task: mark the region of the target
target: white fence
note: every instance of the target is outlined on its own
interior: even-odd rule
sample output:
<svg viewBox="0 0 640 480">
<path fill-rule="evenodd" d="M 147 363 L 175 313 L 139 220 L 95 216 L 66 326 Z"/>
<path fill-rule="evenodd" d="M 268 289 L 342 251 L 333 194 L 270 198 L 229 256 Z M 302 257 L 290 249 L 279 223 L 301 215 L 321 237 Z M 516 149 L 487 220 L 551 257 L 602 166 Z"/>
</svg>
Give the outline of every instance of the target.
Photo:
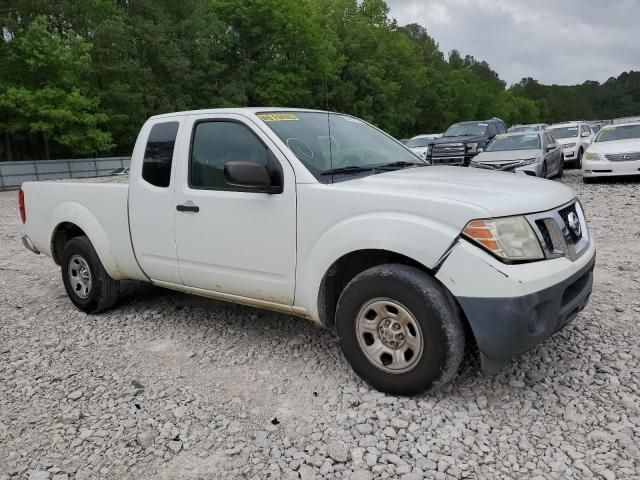
<svg viewBox="0 0 640 480">
<path fill-rule="evenodd" d="M 4 162 L 0 162 L 0 189 L 16 188 L 26 181 L 95 177 L 108 175 L 117 168 L 129 167 L 130 157 L 109 157 L 107 158 L 83 159 L 47 160 Z"/>
</svg>

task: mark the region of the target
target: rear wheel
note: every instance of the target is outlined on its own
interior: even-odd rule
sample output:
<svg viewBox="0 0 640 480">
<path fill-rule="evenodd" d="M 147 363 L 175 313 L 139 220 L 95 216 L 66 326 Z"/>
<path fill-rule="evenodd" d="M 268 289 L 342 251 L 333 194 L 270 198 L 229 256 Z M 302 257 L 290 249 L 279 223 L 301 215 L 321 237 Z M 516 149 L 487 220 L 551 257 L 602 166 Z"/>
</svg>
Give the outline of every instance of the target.
<svg viewBox="0 0 640 480">
<path fill-rule="evenodd" d="M 111 278 L 104 268 L 90 240 L 85 236 L 71 238 L 64 248 L 61 261 L 61 271 L 65 288 L 70 299 L 77 308 L 87 313 L 98 313 L 110 309 L 117 302 L 119 295 L 119 282 Z"/>
<path fill-rule="evenodd" d="M 339 299 L 336 315 L 336 327 L 342 351 L 357 374 L 378 390 L 392 394 L 409 395 L 432 390 L 449 382 L 458 370 L 464 351 L 464 329 L 459 310 L 453 298 L 438 282 L 421 270 L 407 265 L 392 264 L 374 267 L 359 274 L 346 286 Z"/>
</svg>

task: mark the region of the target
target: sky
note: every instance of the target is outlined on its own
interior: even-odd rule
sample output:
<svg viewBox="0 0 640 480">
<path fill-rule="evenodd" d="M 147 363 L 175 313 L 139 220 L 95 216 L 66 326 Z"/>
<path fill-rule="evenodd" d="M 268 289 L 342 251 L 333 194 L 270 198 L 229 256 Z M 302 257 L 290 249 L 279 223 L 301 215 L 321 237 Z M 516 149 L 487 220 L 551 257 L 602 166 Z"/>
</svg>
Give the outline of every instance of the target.
<svg viewBox="0 0 640 480">
<path fill-rule="evenodd" d="M 625 71 L 640 70 L 640 0 L 386 0 L 390 10 L 390 16 L 396 18 L 399 24 L 418 23 L 427 28 L 428 33 L 437 41 L 445 55 L 452 49 L 458 49 L 462 55 L 472 55 L 478 60 L 485 60 L 510 85 L 525 77 L 532 77 L 545 84 L 580 84 L 588 80 L 604 81 Z"/>
</svg>

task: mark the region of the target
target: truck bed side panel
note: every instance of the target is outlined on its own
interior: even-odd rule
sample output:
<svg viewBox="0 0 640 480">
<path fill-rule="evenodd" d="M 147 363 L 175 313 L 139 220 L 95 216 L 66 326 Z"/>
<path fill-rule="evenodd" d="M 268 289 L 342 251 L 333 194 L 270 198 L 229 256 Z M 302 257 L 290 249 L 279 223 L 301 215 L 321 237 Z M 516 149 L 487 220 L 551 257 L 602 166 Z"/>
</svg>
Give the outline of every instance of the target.
<svg viewBox="0 0 640 480">
<path fill-rule="evenodd" d="M 147 279 L 136 261 L 130 239 L 127 202 L 128 198 L 128 184 L 121 181 L 54 181 L 50 182 L 26 182 L 22 187 L 24 192 L 27 218 L 25 230 L 38 250 L 47 255 L 52 256 L 52 241 L 55 230 L 62 223 L 69 222 L 81 228 L 90 239 L 109 275 L 115 279 Z"/>
</svg>

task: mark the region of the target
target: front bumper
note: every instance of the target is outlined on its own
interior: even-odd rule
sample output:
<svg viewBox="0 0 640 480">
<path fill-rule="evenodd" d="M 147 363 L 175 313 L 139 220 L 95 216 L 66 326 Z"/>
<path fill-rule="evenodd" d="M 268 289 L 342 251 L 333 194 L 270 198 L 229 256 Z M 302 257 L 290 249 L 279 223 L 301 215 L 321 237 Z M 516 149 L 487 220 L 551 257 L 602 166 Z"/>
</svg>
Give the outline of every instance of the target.
<svg viewBox="0 0 640 480">
<path fill-rule="evenodd" d="M 495 373 L 508 364 L 513 357 L 534 347 L 560 330 L 575 318 L 586 306 L 592 290 L 595 252 L 589 263 L 568 278 L 557 284 L 542 290 L 519 297 L 487 298 L 459 297 L 458 300 L 470 323 L 481 352 L 482 369 L 485 374 Z"/>
<path fill-rule="evenodd" d="M 597 160 L 587 160 L 583 159 L 583 176 L 588 178 L 601 177 L 627 176 L 632 175 L 640 175 L 640 161 L 619 161 Z"/>
<path fill-rule="evenodd" d="M 463 156 L 433 156 L 428 157 L 428 159 L 432 165 L 437 165 L 460 166 L 468 166 L 476 154 L 466 154 Z"/>
<path fill-rule="evenodd" d="M 569 148 L 563 149 L 563 154 L 565 161 L 577 159 L 577 149 L 576 147 L 573 147 Z"/>
<path fill-rule="evenodd" d="M 481 354 L 482 369 L 485 374 L 495 373 L 511 362 L 512 358 L 531 349 L 557 332 L 573 319 L 586 306 L 591 293 L 596 253 L 593 244 L 574 262 L 565 257 L 518 265 L 505 265 L 487 255 L 481 250 L 465 241 L 461 241 L 452 251 L 441 267 L 436 276 L 455 296 L 468 321 Z"/>
</svg>

